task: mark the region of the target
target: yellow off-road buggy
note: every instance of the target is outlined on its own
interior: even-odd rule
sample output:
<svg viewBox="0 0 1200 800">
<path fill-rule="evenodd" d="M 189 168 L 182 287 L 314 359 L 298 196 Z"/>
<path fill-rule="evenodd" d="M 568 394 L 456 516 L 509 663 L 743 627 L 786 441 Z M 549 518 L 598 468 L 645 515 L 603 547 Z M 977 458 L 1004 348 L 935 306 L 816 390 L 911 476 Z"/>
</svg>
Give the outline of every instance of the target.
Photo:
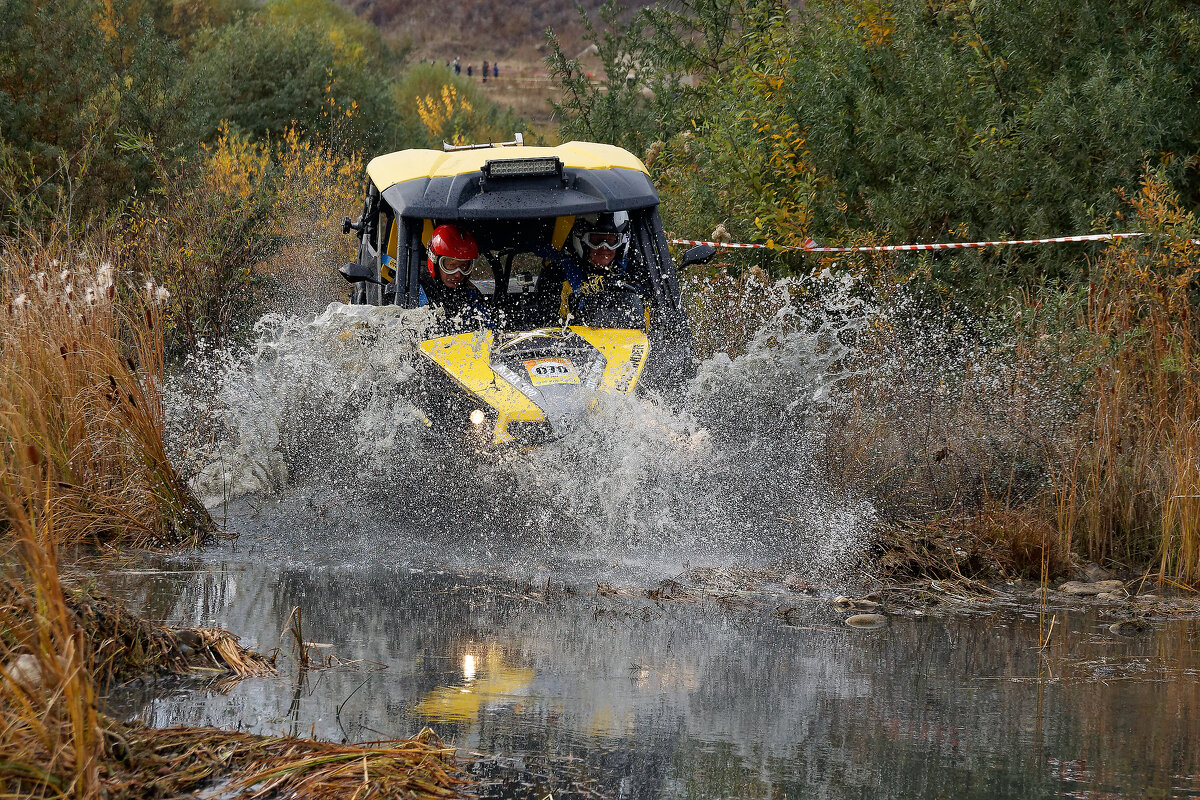
<svg viewBox="0 0 1200 800">
<path fill-rule="evenodd" d="M 357 221 L 345 220 L 344 230 L 360 237 L 359 258 L 339 270 L 352 285 L 351 302 L 414 308 L 423 304 L 429 279 L 426 249 L 436 227 L 450 223 L 469 229 L 489 270 L 476 267 L 470 279 L 478 301 L 468 324 L 420 343 L 423 365 L 412 400 L 435 429 L 453 434 L 463 432 L 492 444 L 535 443 L 547 439 L 593 406 L 598 392 L 625 394 L 648 389 L 670 394 L 695 374 L 692 334 L 682 306 L 678 281 L 657 210 L 658 197 L 641 160 L 619 147 L 574 141 L 555 147 L 523 147 L 519 135 L 513 143 L 446 147 L 446 151 L 411 149 L 377 157 L 367 165 L 368 182 L 363 212 Z M 628 250 L 622 254 L 623 280 L 575 305 L 568 305 L 568 281 L 549 254 L 561 252 L 578 217 L 618 213 L 628 224 Z M 715 251 L 703 245 L 685 253 L 683 264 L 706 262 Z"/>
</svg>

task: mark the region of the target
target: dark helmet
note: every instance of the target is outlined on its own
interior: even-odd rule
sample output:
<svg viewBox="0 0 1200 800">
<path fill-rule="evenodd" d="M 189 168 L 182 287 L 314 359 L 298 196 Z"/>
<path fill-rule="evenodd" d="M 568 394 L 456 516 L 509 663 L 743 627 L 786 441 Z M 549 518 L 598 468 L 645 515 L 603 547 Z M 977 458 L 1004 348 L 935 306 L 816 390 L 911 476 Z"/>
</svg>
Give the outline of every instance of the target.
<svg viewBox="0 0 1200 800">
<path fill-rule="evenodd" d="M 436 279 L 444 257 L 461 260 L 475 260 L 479 255 L 478 245 L 472 234 L 451 224 L 443 224 L 434 229 L 427 250 L 428 259 L 427 263 L 430 277 Z"/>
<path fill-rule="evenodd" d="M 595 215 L 581 216 L 577 218 L 569 238 L 569 244 L 573 253 L 578 257 L 586 261 L 589 255 L 589 250 L 600 248 L 616 251 L 619 255 L 628 244 L 630 224 L 627 212 L 620 211 L 613 213 L 606 212 Z"/>
</svg>

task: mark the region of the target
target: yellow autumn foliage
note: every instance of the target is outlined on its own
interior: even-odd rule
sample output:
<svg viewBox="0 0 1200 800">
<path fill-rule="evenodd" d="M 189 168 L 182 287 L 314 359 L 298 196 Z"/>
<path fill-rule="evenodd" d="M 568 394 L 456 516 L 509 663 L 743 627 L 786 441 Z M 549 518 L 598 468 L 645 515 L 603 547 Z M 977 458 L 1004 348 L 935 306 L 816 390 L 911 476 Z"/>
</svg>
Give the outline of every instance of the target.
<svg viewBox="0 0 1200 800">
<path fill-rule="evenodd" d="M 461 96 L 453 85 L 442 85 L 440 97 L 430 95 L 416 98 L 418 117 L 430 134 L 452 144 L 461 144 L 466 141 L 470 115 L 474 109 L 466 97 Z"/>
</svg>

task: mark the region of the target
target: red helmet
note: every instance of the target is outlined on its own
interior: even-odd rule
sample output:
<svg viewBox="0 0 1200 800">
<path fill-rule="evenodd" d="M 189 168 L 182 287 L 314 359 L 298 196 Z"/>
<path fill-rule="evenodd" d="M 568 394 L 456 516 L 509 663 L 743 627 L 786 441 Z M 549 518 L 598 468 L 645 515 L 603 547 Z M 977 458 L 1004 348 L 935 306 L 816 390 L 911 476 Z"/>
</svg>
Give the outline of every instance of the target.
<svg viewBox="0 0 1200 800">
<path fill-rule="evenodd" d="M 427 251 L 428 257 L 428 268 L 431 278 L 437 278 L 437 271 L 442 257 L 447 257 L 455 259 L 472 260 L 478 257 L 479 251 L 476 241 L 470 233 L 451 224 L 443 224 L 434 229 Z"/>
</svg>

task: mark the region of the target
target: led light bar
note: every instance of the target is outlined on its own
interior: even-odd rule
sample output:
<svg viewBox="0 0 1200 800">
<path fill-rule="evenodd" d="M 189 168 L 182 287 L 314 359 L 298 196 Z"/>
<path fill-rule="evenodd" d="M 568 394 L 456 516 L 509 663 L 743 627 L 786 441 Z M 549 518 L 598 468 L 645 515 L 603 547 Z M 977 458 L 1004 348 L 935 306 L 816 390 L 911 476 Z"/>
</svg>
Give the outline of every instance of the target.
<svg viewBox="0 0 1200 800">
<path fill-rule="evenodd" d="M 495 160 L 487 160 L 483 168 L 484 174 L 489 178 L 544 177 L 561 176 L 563 168 L 562 162 L 556 157 L 539 157 L 535 158 L 526 158 Z"/>
</svg>

